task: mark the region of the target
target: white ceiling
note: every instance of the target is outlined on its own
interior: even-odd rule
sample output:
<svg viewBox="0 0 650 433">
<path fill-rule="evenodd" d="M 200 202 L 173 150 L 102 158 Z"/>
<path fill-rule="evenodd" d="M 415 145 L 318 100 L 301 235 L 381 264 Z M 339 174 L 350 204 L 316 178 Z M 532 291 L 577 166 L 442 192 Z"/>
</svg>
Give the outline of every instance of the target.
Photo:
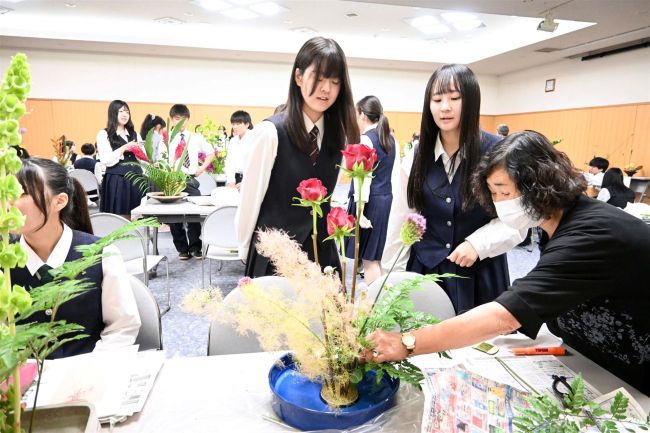
<svg viewBox="0 0 650 433">
<path fill-rule="evenodd" d="M 352 66 L 429 71 L 439 64 L 452 62 L 467 63 L 478 73 L 499 75 L 536 66 L 632 41 L 650 38 L 650 0 L 369 0 L 349 1 L 275 0 L 287 10 L 275 16 L 241 21 L 230 20 L 218 12 L 205 10 L 191 0 L 0 0 L 0 5 L 13 10 L 0 16 L 0 46 L 7 48 L 145 54 L 260 61 L 291 62 L 301 44 L 313 35 L 297 32 L 295 28 L 308 27 L 323 35 L 336 39 L 344 49 Z M 406 20 L 424 15 L 436 15 L 451 10 L 477 13 L 486 26 L 470 32 L 446 35 L 442 38 L 424 34 L 409 25 Z M 554 33 L 536 31 L 537 24 L 549 11 L 560 24 Z M 153 19 L 171 17 L 181 20 L 182 24 L 158 24 Z M 537 52 L 541 49 L 556 50 L 551 52 Z"/>
</svg>

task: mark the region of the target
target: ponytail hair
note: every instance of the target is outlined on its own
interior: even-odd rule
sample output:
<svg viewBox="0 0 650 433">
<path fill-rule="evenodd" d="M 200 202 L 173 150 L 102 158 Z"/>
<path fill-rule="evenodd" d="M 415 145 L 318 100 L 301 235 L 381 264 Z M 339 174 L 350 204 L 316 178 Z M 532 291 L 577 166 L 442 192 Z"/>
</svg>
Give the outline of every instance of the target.
<svg viewBox="0 0 650 433">
<path fill-rule="evenodd" d="M 381 147 L 387 153 L 391 151 L 393 147 L 390 132 L 389 122 L 383 112 L 383 108 L 378 98 L 374 96 L 369 95 L 357 102 L 356 107 L 357 111 L 366 115 L 371 122 L 377 124 L 377 130 Z"/>
<path fill-rule="evenodd" d="M 151 129 L 159 125 L 163 128 L 167 127 L 166 126 L 166 122 L 159 116 L 152 114 L 147 114 L 141 126 L 140 136 L 144 141 L 148 133 Z"/>
<path fill-rule="evenodd" d="M 31 196 L 36 206 L 44 216 L 44 220 L 39 230 L 45 225 L 48 219 L 48 203 L 46 195 L 46 189 L 53 195 L 64 193 L 68 195 L 68 203 L 59 213 L 59 220 L 67 225 L 72 229 L 93 234 L 87 203 L 87 199 L 84 189 L 78 181 L 69 175 L 66 169 L 55 161 L 39 158 L 29 158 L 22 161 L 23 165 L 18 173 L 17 178 L 25 193 Z"/>
</svg>

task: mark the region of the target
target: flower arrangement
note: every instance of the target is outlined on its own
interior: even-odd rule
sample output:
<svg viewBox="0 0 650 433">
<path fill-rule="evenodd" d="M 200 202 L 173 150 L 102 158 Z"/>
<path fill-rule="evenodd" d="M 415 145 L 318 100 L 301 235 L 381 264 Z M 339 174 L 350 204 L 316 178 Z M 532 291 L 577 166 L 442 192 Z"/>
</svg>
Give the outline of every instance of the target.
<svg viewBox="0 0 650 433">
<path fill-rule="evenodd" d="M 635 174 L 641 169 L 644 167 L 641 165 L 637 165 L 633 163 L 629 163 L 623 167 L 623 171 L 629 176 L 631 177 Z"/>
<path fill-rule="evenodd" d="M 54 153 L 54 160 L 63 166 L 67 167 L 71 165 L 72 148 L 73 142 L 66 139 L 65 135 L 61 136 L 51 140 Z"/>
<path fill-rule="evenodd" d="M 421 371 L 407 360 L 390 363 L 363 362 L 361 355 L 363 349 L 373 349 L 366 337 L 376 329 L 389 330 L 399 328 L 404 332 L 439 321 L 427 313 L 413 311 L 413 304 L 408 295 L 425 281 L 436 281 L 452 275 L 428 275 L 394 285 L 386 285 L 387 275 L 375 298 L 370 300 L 365 290 L 356 291 L 356 278 L 353 279 L 351 290 L 347 291 L 345 277 L 345 254 L 340 279 L 337 271 L 328 267 L 322 272 L 316 252 L 314 262 L 310 261 L 297 242 L 280 230 L 266 229 L 258 232 L 257 250 L 269 258 L 278 275 L 285 277 L 296 291 L 295 295 L 288 297 L 278 289 L 261 288 L 254 280 L 247 278 L 241 279 L 238 288 L 245 301 L 240 303 L 219 304 L 222 298 L 220 290 L 195 290 L 185 299 L 184 308 L 189 311 L 210 316 L 214 319 L 235 324 L 239 332 L 256 334 L 263 348 L 269 351 L 291 348 L 301 374 L 312 380 L 322 382 L 321 396 L 330 406 L 337 407 L 352 404 L 358 396 L 356 386 L 370 371 L 374 371 L 377 383 L 386 375 L 416 384 L 423 378 Z M 314 250 L 318 252 L 316 226 L 317 218 L 323 217 L 322 204 L 328 201 L 327 190 L 319 179 L 312 178 L 301 182 L 297 188 L 300 195 L 294 205 L 311 208 Z M 376 161 L 375 150 L 362 145 L 350 145 L 343 152 L 347 160 L 342 169 L 358 182 L 359 188 L 371 174 Z M 359 219 L 340 208 L 333 208 L 327 216 L 328 240 L 337 241 L 341 249 L 345 237 L 359 235 Z M 401 230 L 401 240 L 407 248 L 421 239 L 426 226 L 423 216 L 413 214 L 408 216 Z M 355 277 L 358 264 L 358 240 L 355 244 Z M 358 203 L 358 216 L 362 211 L 362 203 Z"/>
<path fill-rule="evenodd" d="M 214 149 L 215 158 L 213 160 L 210 166 L 207 167 L 207 171 L 214 174 L 223 174 L 225 167 L 225 160 L 227 155 L 227 151 L 226 147 L 227 143 L 227 135 L 225 132 L 225 127 L 222 125 L 217 126 L 215 122 L 207 116 L 205 118 L 205 123 L 195 126 L 195 132 L 201 134 Z M 199 161 L 204 162 L 207 155 L 203 152 L 199 152 Z"/>
<path fill-rule="evenodd" d="M 186 187 L 187 174 L 182 171 L 183 162 L 187 153 L 187 146 L 177 146 L 175 153 L 174 163 L 170 163 L 168 158 L 169 152 L 169 143 L 173 142 L 175 137 L 181 130 L 185 120 L 181 120 L 172 131 L 170 138 L 164 130 L 163 137 L 163 143 L 166 147 L 162 158 L 154 159 L 153 134 L 153 128 L 148 132 L 144 146 L 133 145 L 128 148 L 133 153 L 140 162 L 130 164 L 141 167 L 141 172 L 129 172 L 126 176 L 134 182 L 142 191 L 146 191 L 152 186 L 164 195 L 169 197 L 178 196 Z"/>
</svg>

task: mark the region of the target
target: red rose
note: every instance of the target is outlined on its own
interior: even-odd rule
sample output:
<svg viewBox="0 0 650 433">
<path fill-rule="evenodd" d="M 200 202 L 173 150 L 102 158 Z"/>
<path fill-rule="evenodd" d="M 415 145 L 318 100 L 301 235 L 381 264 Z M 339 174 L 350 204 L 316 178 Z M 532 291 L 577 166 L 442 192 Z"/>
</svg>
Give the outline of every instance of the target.
<svg viewBox="0 0 650 433">
<path fill-rule="evenodd" d="M 146 154 L 140 146 L 136 145 L 132 145 L 128 147 L 128 151 L 132 152 L 136 157 L 137 159 L 142 161 L 149 162 L 148 158 Z"/>
<path fill-rule="evenodd" d="M 306 180 L 301 181 L 297 189 L 301 196 L 302 200 L 314 201 L 318 201 L 323 199 L 327 194 L 327 189 L 323 185 L 320 179 L 315 178 L 311 178 Z"/>
<path fill-rule="evenodd" d="M 355 218 L 347 213 L 344 209 L 337 207 L 333 207 L 327 216 L 327 229 L 330 236 L 334 235 L 338 231 L 344 230 L 342 231 L 350 232 L 354 227 L 355 222 Z"/>
<path fill-rule="evenodd" d="M 345 158 L 345 166 L 347 170 L 353 170 L 355 163 L 361 163 L 365 172 L 369 172 L 374 165 L 377 159 L 376 149 L 360 144 L 349 144 L 342 152 Z"/>
</svg>

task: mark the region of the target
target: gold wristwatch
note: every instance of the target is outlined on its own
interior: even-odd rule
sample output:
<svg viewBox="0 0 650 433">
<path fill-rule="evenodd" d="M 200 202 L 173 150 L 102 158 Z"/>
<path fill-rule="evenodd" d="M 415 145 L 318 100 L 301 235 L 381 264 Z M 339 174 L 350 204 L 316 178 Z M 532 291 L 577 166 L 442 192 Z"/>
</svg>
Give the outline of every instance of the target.
<svg viewBox="0 0 650 433">
<path fill-rule="evenodd" d="M 407 333 L 402 333 L 402 337 L 401 339 L 402 343 L 405 347 L 407 349 L 408 355 L 409 356 L 412 354 L 415 347 L 416 341 L 416 337 L 412 334 L 409 332 L 405 332 Z"/>
</svg>

